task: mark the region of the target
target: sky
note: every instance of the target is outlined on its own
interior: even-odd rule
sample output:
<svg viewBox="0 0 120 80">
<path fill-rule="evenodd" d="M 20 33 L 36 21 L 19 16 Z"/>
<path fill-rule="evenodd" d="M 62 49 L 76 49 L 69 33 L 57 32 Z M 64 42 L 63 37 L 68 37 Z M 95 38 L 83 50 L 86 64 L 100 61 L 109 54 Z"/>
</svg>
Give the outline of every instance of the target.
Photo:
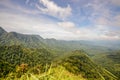
<svg viewBox="0 0 120 80">
<path fill-rule="evenodd" d="M 0 0 L 0 26 L 4 28 L 7 32 L 14 31 L 19 33 L 28 34 L 36 34 L 41 36 L 44 38 L 54 38 L 60 40 L 120 40 L 120 0 Z"/>
</svg>

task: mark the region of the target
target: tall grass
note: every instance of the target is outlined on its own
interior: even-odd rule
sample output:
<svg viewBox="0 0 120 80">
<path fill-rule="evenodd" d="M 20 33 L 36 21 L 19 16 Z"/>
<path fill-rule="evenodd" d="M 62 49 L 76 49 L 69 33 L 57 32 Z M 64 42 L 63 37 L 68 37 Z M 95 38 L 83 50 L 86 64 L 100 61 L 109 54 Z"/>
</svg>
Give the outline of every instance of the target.
<svg viewBox="0 0 120 80">
<path fill-rule="evenodd" d="M 25 73 L 19 78 L 16 77 L 15 73 L 11 73 L 11 76 L 9 73 L 9 76 L 5 79 L 2 80 L 87 80 L 80 75 L 77 76 L 67 71 L 64 67 L 60 66 L 54 67 L 52 65 L 50 66 L 46 65 L 46 68 L 44 73 L 34 74 L 29 71 Z"/>
</svg>

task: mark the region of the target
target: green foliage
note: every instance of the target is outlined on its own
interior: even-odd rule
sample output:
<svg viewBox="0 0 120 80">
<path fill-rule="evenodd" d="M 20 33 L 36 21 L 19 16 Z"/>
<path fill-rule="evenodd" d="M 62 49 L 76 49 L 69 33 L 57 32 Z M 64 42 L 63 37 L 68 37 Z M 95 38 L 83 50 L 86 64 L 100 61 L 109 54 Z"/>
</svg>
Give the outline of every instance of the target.
<svg viewBox="0 0 120 80">
<path fill-rule="evenodd" d="M 96 63 L 100 65 L 115 75 L 119 78 L 120 78 L 120 51 L 115 51 L 113 52 L 114 51 L 102 54 L 98 54 L 93 57 L 93 59 Z"/>
<path fill-rule="evenodd" d="M 13 73 L 9 74 L 8 77 L 5 78 L 5 80 L 87 80 L 80 75 L 75 75 L 66 70 L 65 68 L 61 66 L 53 67 L 52 65 L 50 66 L 46 65 L 46 71 L 44 73 L 40 73 L 34 74 L 33 72 L 29 71 L 28 71 L 20 77 L 19 78 L 14 76 L 17 76 Z M 35 69 L 40 69 L 38 67 Z"/>
<path fill-rule="evenodd" d="M 0 60 L 0 77 L 6 77 L 6 75 L 10 73 L 10 72 L 14 70 L 13 68 L 15 68 L 13 66 L 8 63 L 4 61 Z"/>
<path fill-rule="evenodd" d="M 72 51 L 76 50 L 83 49 L 91 55 L 99 53 L 108 51 L 108 48 L 104 47 L 102 47 L 91 44 L 91 42 L 87 41 L 66 41 L 62 40 L 50 39 L 43 39 L 41 36 L 37 35 L 30 35 L 22 34 L 15 32 L 9 32 L 9 33 L 5 31 L 5 30 L 0 27 L 0 44 L 1 46 L 5 46 L 6 44 L 6 46 L 17 45 L 21 45 L 27 48 L 42 48 L 49 49 L 55 52 L 60 55 L 61 55 L 61 53 L 69 52 Z"/>
<path fill-rule="evenodd" d="M 75 50 L 77 51 L 73 51 L 72 54 L 71 52 L 69 56 L 64 59 L 63 60 L 63 64 L 61 65 L 65 66 L 66 69 L 73 73 L 77 75 L 82 74 L 82 76 L 88 79 L 89 80 L 94 80 L 92 79 L 97 80 L 102 80 L 100 79 L 105 80 L 103 79 L 107 80 L 110 79 L 108 80 L 112 80 L 115 79 L 116 80 L 116 78 L 116 77 L 109 72 L 108 74 L 108 71 L 107 71 L 102 68 L 101 68 L 95 64 L 94 65 L 93 61 L 91 61 L 87 55 L 86 56 L 84 51 Z"/>
<path fill-rule="evenodd" d="M 21 46 L 17 46 L 13 45 L 15 46 L 0 46 L 0 60 L 1 58 L 0 64 L 1 68 L 0 66 L 1 70 L 0 68 L 1 72 L 1 77 L 3 77 L 2 75 L 6 74 L 5 75 L 5 76 L 10 72 L 15 72 L 17 68 L 15 67 L 20 66 L 23 64 L 27 64 L 28 65 L 28 69 L 29 68 L 33 67 L 39 64 L 40 65 L 43 67 L 47 64 L 51 64 L 52 61 L 54 57 L 52 54 L 53 53 L 51 53 L 45 49 L 34 49 L 22 48 Z M 44 69 L 42 69 L 43 71 L 44 73 Z M 9 66 L 8 68 L 6 67 Z M 19 70 L 18 72 L 20 72 Z M 2 71 L 3 70 L 5 71 Z"/>
<path fill-rule="evenodd" d="M 0 79 L 7 80 L 87 80 L 85 79 L 92 80 L 116 80 L 120 78 L 120 51 L 116 52 L 113 55 L 112 53 L 108 55 L 98 54 L 97 53 L 112 51 L 112 49 L 109 49 L 105 47 L 96 46 L 91 44 L 90 42 L 82 41 L 67 41 L 51 39 L 44 39 L 41 37 L 37 35 L 30 35 L 20 34 L 15 32 L 11 32 L 9 33 L 0 27 Z M 88 57 L 86 52 L 89 52 L 89 56 L 94 57 L 94 61 L 104 67 L 104 68 L 101 67 L 97 65 Z M 95 54 L 99 55 L 98 56 L 97 58 Z M 52 63 L 55 65 L 51 66 L 51 64 Z M 85 49 L 83 50 L 78 50 L 80 49 Z"/>
<path fill-rule="evenodd" d="M 16 46 L 14 45 L 12 46 L 1 46 L 0 49 L 1 52 L 0 53 L 1 63 L 0 63 L 2 67 L 1 68 L 2 71 L 1 76 L 2 78 L 6 77 L 9 80 L 9 78 L 15 79 L 17 78 L 24 79 L 22 78 L 27 79 L 27 77 L 30 77 L 31 79 L 31 76 L 35 78 L 41 78 L 39 79 L 43 80 L 47 79 L 52 80 L 53 77 L 58 79 L 59 78 L 58 74 L 61 74 L 63 78 L 64 75 L 64 79 L 62 80 L 69 80 L 67 76 L 71 77 L 69 76 L 71 75 L 66 75 L 66 76 L 61 73 L 57 73 L 59 72 L 58 68 L 60 64 L 61 65 L 63 66 L 62 70 L 65 66 L 65 73 L 68 72 L 66 73 L 74 75 L 75 79 L 79 77 L 80 77 L 80 75 L 84 77 L 83 79 L 93 80 L 94 79 L 98 80 L 111 79 L 116 79 L 116 77 L 112 74 L 109 72 L 101 68 L 98 68 L 98 66 L 92 62 L 83 50 L 78 50 L 68 53 L 67 54 L 62 56 L 62 58 L 59 58 L 58 61 L 57 61 L 53 60 L 55 59 L 53 54 L 47 50 L 46 49 L 42 49 L 24 48 L 20 46 Z M 54 61 L 54 65 L 51 69 L 50 64 Z M 74 80 L 73 76 L 72 75 L 71 80 Z M 53 70 L 52 73 L 48 70 Z M 49 72 L 49 75 L 48 73 L 46 74 L 45 72 Z M 45 77 L 40 77 L 40 76 L 44 76 Z M 2 61 L 6 61 L 5 63 Z M 47 63 L 47 67 L 46 69 L 46 65 Z M 55 66 L 56 64 L 56 68 Z"/>
</svg>

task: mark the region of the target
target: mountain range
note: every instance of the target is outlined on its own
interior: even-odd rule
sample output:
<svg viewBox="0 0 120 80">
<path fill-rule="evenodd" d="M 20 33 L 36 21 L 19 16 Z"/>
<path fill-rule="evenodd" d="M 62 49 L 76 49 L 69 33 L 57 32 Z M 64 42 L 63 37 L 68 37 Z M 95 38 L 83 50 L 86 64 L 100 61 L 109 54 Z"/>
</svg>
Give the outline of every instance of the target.
<svg viewBox="0 0 120 80">
<path fill-rule="evenodd" d="M 73 41 L 57 40 L 53 38 L 51 39 L 45 39 L 38 35 L 32 35 L 34 34 L 30 35 L 30 34 L 28 35 L 15 32 L 9 32 L 5 31 L 1 26 L 0 29 L 0 45 L 9 45 L 7 46 L 14 45 L 21 45 L 25 47 L 34 48 L 40 48 L 55 49 L 57 51 L 62 50 L 63 52 L 66 51 L 70 51 L 78 49 L 83 49 L 87 51 L 92 54 L 97 53 L 97 52 L 100 53 L 102 52 L 100 51 L 107 52 L 108 50 L 119 49 L 120 45 L 119 45 L 120 43 L 119 42 L 117 43 L 112 42 L 114 43 L 109 42 L 111 43 L 108 42 L 110 41 L 104 42 L 106 41 L 100 42 L 102 41 L 84 41 L 86 40 Z M 109 43 L 109 47 L 108 45 Z M 113 46 L 114 44 L 114 48 Z"/>
<path fill-rule="evenodd" d="M 78 79 L 85 80 L 118 80 L 120 71 L 119 66 L 120 66 L 119 61 L 120 57 L 117 57 L 120 55 L 120 51 L 116 52 L 119 48 L 119 42 L 115 42 L 113 41 L 110 45 L 108 40 L 108 42 L 104 41 L 105 42 L 97 41 L 84 41 L 86 40 L 73 41 L 57 40 L 53 38 L 51 39 L 45 39 L 38 35 L 29 34 L 23 34 L 15 32 L 9 32 L 5 31 L 1 26 L 0 29 L 0 69 L 1 67 L 0 72 L 0 79 L 5 80 L 3 79 L 9 80 L 13 79 L 14 80 L 18 79 L 21 80 L 25 79 L 28 80 L 51 80 L 55 79 L 55 80 L 59 78 L 59 80 L 80 80 Z M 114 45 L 114 48 L 110 46 Z M 57 75 L 61 74 L 60 75 L 60 76 Z"/>
</svg>

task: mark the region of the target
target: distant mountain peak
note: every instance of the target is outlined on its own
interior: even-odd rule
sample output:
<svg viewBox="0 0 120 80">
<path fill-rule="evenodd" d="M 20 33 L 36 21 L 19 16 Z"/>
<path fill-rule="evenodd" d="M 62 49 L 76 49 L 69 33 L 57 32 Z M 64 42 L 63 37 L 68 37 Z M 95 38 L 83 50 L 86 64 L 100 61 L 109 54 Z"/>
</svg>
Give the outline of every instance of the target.
<svg viewBox="0 0 120 80">
<path fill-rule="evenodd" d="M 5 33 L 7 33 L 1 26 L 0 29 L 0 36 Z"/>
<path fill-rule="evenodd" d="M 43 44 L 45 46 L 44 42 L 44 38 L 43 38 L 39 35 L 29 34 L 25 34 L 14 32 L 6 32 L 1 26 L 0 28 L 0 44 L 3 45 L 9 45 L 7 46 L 14 45 L 21 45 L 29 47 L 43 47 Z"/>
<path fill-rule="evenodd" d="M 1 27 L 0 28 L 0 32 L 3 31 L 7 32 Z"/>
</svg>

